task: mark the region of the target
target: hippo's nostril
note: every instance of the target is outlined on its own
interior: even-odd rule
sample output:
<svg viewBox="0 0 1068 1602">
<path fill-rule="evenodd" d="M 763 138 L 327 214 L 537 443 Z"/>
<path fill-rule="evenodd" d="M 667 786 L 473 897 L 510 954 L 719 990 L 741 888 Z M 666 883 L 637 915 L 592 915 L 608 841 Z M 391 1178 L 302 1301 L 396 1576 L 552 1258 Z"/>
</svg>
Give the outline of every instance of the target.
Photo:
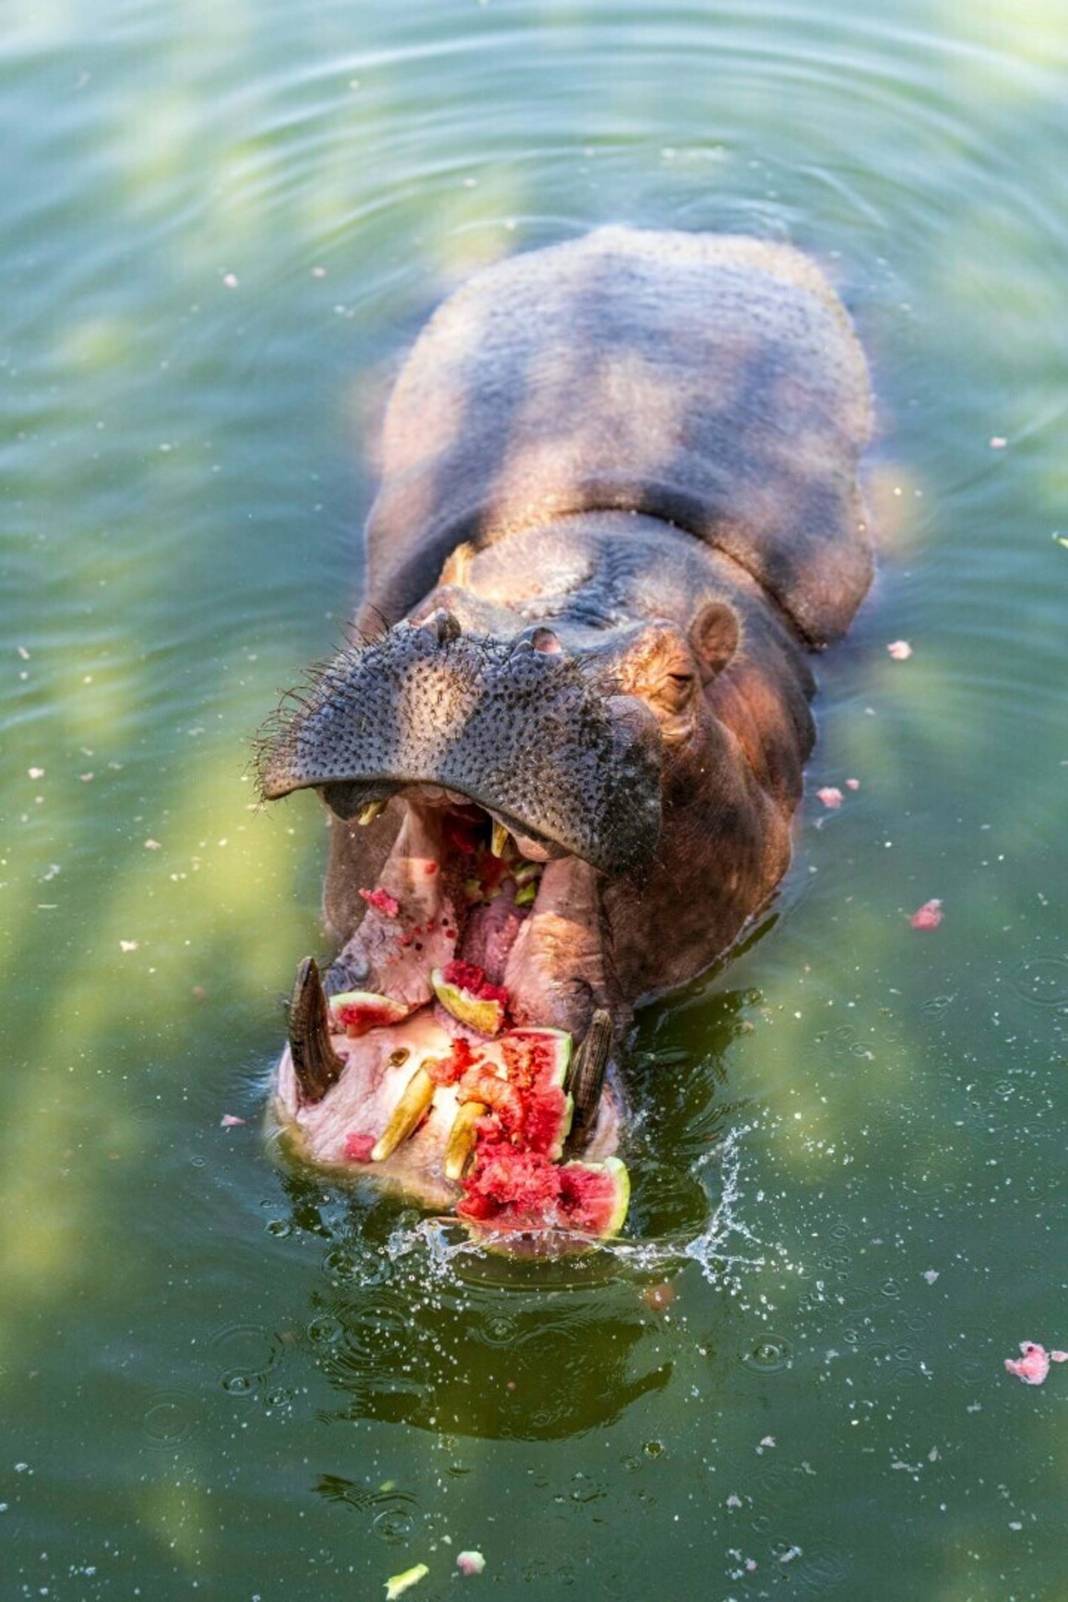
<svg viewBox="0 0 1068 1602">
<path fill-rule="evenodd" d="M 460 623 L 453 612 L 445 608 L 439 608 L 432 613 L 423 626 L 434 634 L 439 644 L 445 645 L 458 638 L 462 632 Z"/>
<path fill-rule="evenodd" d="M 515 642 L 515 647 L 527 650 L 532 650 L 544 654 L 561 654 L 562 648 L 559 638 L 550 627 L 540 624 L 523 630 Z"/>
</svg>

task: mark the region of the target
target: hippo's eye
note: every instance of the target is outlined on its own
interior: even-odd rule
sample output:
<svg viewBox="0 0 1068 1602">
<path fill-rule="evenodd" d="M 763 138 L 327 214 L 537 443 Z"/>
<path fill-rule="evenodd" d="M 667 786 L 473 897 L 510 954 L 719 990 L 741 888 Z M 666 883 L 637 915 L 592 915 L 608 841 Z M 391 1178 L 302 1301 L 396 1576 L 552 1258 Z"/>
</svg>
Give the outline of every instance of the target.
<svg viewBox="0 0 1068 1602">
<path fill-rule="evenodd" d="M 657 704 L 669 714 L 677 714 L 687 706 L 693 695 L 696 680 L 693 674 L 685 673 L 668 673 L 658 688 L 655 697 Z"/>
</svg>

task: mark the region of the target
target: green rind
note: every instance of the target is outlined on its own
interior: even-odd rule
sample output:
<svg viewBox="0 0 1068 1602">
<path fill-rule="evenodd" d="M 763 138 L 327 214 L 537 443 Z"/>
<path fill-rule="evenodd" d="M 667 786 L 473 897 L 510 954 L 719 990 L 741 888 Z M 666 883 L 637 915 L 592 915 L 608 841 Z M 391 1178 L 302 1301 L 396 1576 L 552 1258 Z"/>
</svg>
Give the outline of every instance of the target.
<svg viewBox="0 0 1068 1602">
<path fill-rule="evenodd" d="M 552 1162 L 559 1162 L 563 1155 L 566 1142 L 571 1130 L 574 1114 L 574 1101 L 570 1093 L 565 1093 L 565 1107 L 559 1137 L 547 1155 Z"/>
</svg>

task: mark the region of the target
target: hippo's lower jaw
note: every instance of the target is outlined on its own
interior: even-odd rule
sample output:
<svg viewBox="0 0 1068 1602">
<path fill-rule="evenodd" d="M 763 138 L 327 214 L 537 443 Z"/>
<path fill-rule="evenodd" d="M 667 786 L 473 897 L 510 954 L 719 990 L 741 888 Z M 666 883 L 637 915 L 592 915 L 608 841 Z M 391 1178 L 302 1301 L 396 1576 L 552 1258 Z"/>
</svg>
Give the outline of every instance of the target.
<svg viewBox="0 0 1068 1602">
<path fill-rule="evenodd" d="M 301 963 L 290 1013 L 289 1042 L 278 1064 L 273 1110 L 283 1144 L 304 1162 L 334 1173 L 373 1177 L 428 1209 L 449 1210 L 460 1198 L 453 1136 L 461 1106 L 478 1098 L 443 1072 L 458 1040 L 494 1055 L 491 1041 L 462 1022 L 437 998 L 432 978 L 456 963 L 468 964 L 506 994 L 508 1027 L 560 1029 L 570 1035 L 574 1048 L 567 1087 L 576 1103 L 568 1151 L 596 1161 L 615 1154 L 624 1108 L 617 1075 L 605 1062 L 612 1031 L 599 1004 L 605 996 L 597 875 L 574 856 L 551 856 L 552 843 L 513 832 L 458 792 L 420 783 L 395 794 L 388 807 L 399 823 L 377 885 L 358 891 L 368 905 L 360 925 L 320 982 L 314 961 Z M 366 999 L 342 1009 L 332 999 L 358 990 Z M 373 822 L 383 806 L 366 804 L 359 821 Z"/>
</svg>

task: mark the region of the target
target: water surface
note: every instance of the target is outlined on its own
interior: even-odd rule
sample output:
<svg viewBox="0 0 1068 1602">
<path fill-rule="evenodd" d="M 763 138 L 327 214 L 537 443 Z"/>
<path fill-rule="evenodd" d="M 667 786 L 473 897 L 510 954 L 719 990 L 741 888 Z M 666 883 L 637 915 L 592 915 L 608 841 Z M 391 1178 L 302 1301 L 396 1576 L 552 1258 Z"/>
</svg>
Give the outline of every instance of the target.
<svg viewBox="0 0 1068 1602">
<path fill-rule="evenodd" d="M 4 295 L 0 535 L 0 905 L 6 1059 L 0 1204 L 3 1597 L 336 1600 L 377 1596 L 387 1575 L 425 1560 L 425 1602 L 467 1583 L 504 1598 L 773 1597 L 1004 1602 L 1065 1594 L 1068 1371 L 1029 1391 L 1001 1370 L 1021 1338 L 1068 1346 L 1064 1237 L 1068 1000 L 1065 852 L 1066 330 L 1068 23 L 1059 5 L 904 0 L 888 12 L 826 0 L 744 3 L 295 3 L 291 0 L 8 0 L 0 55 Z M 435 301 L 476 265 L 609 221 L 750 232 L 812 249 L 832 270 L 871 354 L 882 414 L 872 463 L 887 549 L 877 586 L 848 641 L 820 662 L 820 732 L 793 868 L 770 920 L 733 962 L 640 1018 L 628 1072 L 639 1112 L 629 1237 L 613 1255 L 533 1273 L 462 1253 L 393 1204 L 279 1173 L 266 1159 L 255 1120 L 296 959 L 324 945 L 316 912 L 324 833 L 312 799 L 256 810 L 247 738 L 305 662 L 334 647 L 355 597 L 375 419 L 400 354 Z M 941 929 L 917 934 L 907 916 L 932 896 L 945 903 Z M 481 1582 L 453 1575 L 461 1547 L 486 1553 Z M 814 795 L 825 784 L 847 793 L 832 813 Z"/>
</svg>

